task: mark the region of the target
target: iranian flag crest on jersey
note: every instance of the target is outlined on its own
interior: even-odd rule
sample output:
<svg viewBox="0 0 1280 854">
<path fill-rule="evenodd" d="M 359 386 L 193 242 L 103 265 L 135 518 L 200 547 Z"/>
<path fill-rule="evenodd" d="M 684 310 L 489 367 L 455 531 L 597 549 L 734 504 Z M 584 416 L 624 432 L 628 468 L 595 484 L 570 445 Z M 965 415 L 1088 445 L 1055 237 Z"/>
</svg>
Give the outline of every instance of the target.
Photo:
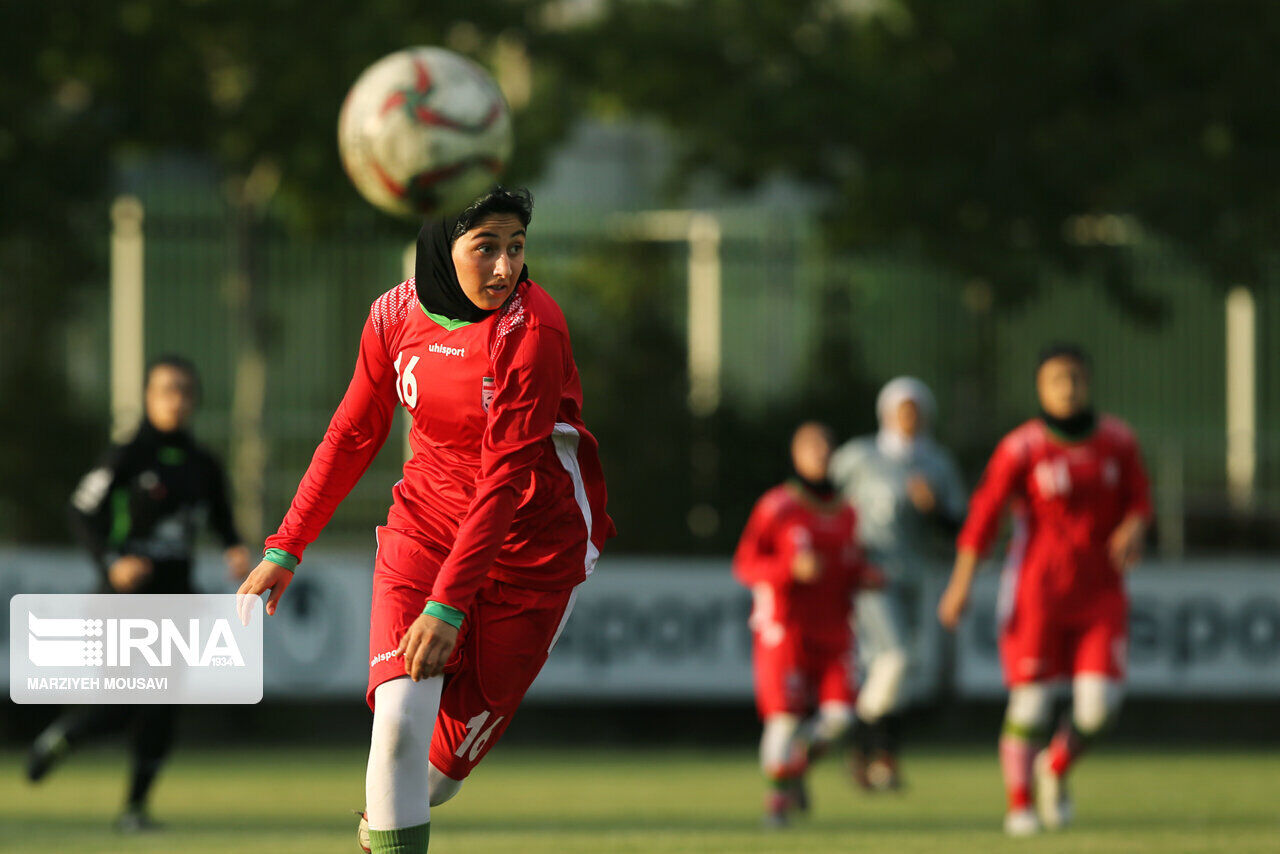
<svg viewBox="0 0 1280 854">
<path fill-rule="evenodd" d="M 495 390 L 495 378 L 491 377 L 482 377 L 482 406 L 485 411 L 488 412 L 494 396 Z"/>
</svg>

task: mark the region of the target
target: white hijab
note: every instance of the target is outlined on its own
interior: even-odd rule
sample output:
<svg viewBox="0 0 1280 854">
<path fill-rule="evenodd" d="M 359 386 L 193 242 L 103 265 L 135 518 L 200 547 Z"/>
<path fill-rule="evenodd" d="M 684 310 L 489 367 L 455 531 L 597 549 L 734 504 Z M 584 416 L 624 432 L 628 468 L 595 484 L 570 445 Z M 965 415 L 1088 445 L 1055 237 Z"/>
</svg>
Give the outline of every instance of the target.
<svg viewBox="0 0 1280 854">
<path fill-rule="evenodd" d="M 908 376 L 901 376 L 891 380 L 882 388 L 877 399 L 877 411 L 880 427 L 877 437 L 877 447 L 887 458 L 898 460 L 904 460 L 911 456 L 918 443 L 927 442 L 936 410 L 936 402 L 929 388 L 919 379 Z M 920 418 L 919 429 L 913 438 L 898 431 L 896 414 L 898 407 L 905 401 L 915 402 Z"/>
</svg>

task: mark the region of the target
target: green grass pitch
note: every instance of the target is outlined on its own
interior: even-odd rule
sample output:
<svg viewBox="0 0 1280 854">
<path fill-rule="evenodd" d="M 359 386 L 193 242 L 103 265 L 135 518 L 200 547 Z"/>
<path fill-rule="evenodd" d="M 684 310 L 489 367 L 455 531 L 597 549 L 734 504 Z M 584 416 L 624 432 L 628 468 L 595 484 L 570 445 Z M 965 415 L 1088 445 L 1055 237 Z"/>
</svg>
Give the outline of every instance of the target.
<svg viewBox="0 0 1280 854">
<path fill-rule="evenodd" d="M 866 796 L 851 789 L 837 764 L 828 762 L 813 772 L 813 815 L 782 832 L 760 828 L 761 787 L 749 744 L 740 751 L 496 749 L 453 802 L 434 811 L 432 852 L 593 852 L 805 852 L 1107 852 L 1280 852 L 1280 763 L 1275 752 L 1138 751 L 1104 748 L 1081 764 L 1076 777 L 1077 824 L 1069 831 L 1028 840 L 1007 840 L 1000 832 L 1002 797 L 994 746 L 985 750 L 918 750 L 905 761 L 910 787 L 901 794 Z M 276 854 L 350 854 L 355 851 L 353 808 L 362 806 L 364 754 L 356 748 L 333 749 L 180 749 L 159 782 L 153 810 L 166 829 L 139 837 L 120 837 L 109 829 L 124 786 L 124 751 L 104 749 L 74 755 L 39 786 L 28 786 L 21 776 L 23 756 L 14 750 L 0 754 L 0 851 L 28 854 L 96 854 L 100 852 L 272 852 Z"/>
</svg>

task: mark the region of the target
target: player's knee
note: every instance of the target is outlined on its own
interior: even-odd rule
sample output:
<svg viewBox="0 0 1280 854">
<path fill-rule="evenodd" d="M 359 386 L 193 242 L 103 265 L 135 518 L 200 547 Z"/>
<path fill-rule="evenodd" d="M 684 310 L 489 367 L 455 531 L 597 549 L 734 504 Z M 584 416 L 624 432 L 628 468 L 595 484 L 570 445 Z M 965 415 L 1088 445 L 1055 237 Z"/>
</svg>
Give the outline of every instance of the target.
<svg viewBox="0 0 1280 854">
<path fill-rule="evenodd" d="M 433 765 L 429 763 L 428 776 L 429 805 L 434 808 L 452 799 L 459 791 L 464 781 L 450 778 Z"/>
<path fill-rule="evenodd" d="M 406 679 L 398 679 L 383 684 L 376 689 L 375 697 L 376 701 L 371 741 L 372 751 L 390 760 L 415 762 L 423 760 L 429 747 L 438 701 L 438 690 L 433 693 Z"/>
<path fill-rule="evenodd" d="M 1052 699 L 1048 686 L 1043 683 L 1035 682 L 1015 686 L 1011 689 L 1006 715 L 1006 727 L 1013 730 L 1028 733 L 1044 729 L 1048 727 L 1052 710 Z"/>
<path fill-rule="evenodd" d="M 905 651 L 899 647 L 893 647 L 875 655 L 870 664 L 866 680 L 859 694 L 857 706 L 858 714 L 864 721 L 874 722 L 890 712 L 897 704 L 903 682 L 908 666 L 908 658 Z"/>
<path fill-rule="evenodd" d="M 824 742 L 833 742 L 841 738 L 849 731 L 854 719 L 854 708 L 847 704 L 842 702 L 823 703 L 819 708 L 818 717 L 814 734 L 815 741 Z"/>
<path fill-rule="evenodd" d="M 1099 675 L 1083 675 L 1075 679 L 1073 686 L 1073 723 L 1080 732 L 1090 735 L 1100 732 L 1112 724 L 1117 716 L 1122 700 L 1122 690 L 1119 682 Z"/>
<path fill-rule="evenodd" d="M 793 761 L 795 738 L 799 728 L 800 720 L 798 716 L 787 713 L 779 713 L 766 716 L 760 747 L 760 757 L 762 769 L 766 775 L 775 776 L 782 775 Z"/>
</svg>

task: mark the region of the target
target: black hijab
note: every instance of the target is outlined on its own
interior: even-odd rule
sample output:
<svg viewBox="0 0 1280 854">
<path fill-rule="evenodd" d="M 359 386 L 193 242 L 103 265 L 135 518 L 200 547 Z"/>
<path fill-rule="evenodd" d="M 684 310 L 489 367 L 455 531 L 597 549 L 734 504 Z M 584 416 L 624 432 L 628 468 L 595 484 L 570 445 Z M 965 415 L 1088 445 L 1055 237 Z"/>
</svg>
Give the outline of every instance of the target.
<svg viewBox="0 0 1280 854">
<path fill-rule="evenodd" d="M 1041 407 L 1040 418 L 1052 431 L 1069 440 L 1076 441 L 1086 438 L 1095 430 L 1097 423 L 1097 417 L 1095 411 L 1091 408 L 1087 408 L 1071 416 L 1064 418 L 1059 418 L 1051 415 Z"/>
<path fill-rule="evenodd" d="M 461 287 L 451 255 L 452 236 L 457 224 L 457 218 L 452 215 L 425 221 L 418 235 L 415 266 L 416 288 L 418 299 L 428 312 L 454 320 L 475 323 L 483 320 L 497 310 L 484 310 L 471 301 Z M 529 277 L 526 265 L 518 278 L 517 286 Z"/>
</svg>

